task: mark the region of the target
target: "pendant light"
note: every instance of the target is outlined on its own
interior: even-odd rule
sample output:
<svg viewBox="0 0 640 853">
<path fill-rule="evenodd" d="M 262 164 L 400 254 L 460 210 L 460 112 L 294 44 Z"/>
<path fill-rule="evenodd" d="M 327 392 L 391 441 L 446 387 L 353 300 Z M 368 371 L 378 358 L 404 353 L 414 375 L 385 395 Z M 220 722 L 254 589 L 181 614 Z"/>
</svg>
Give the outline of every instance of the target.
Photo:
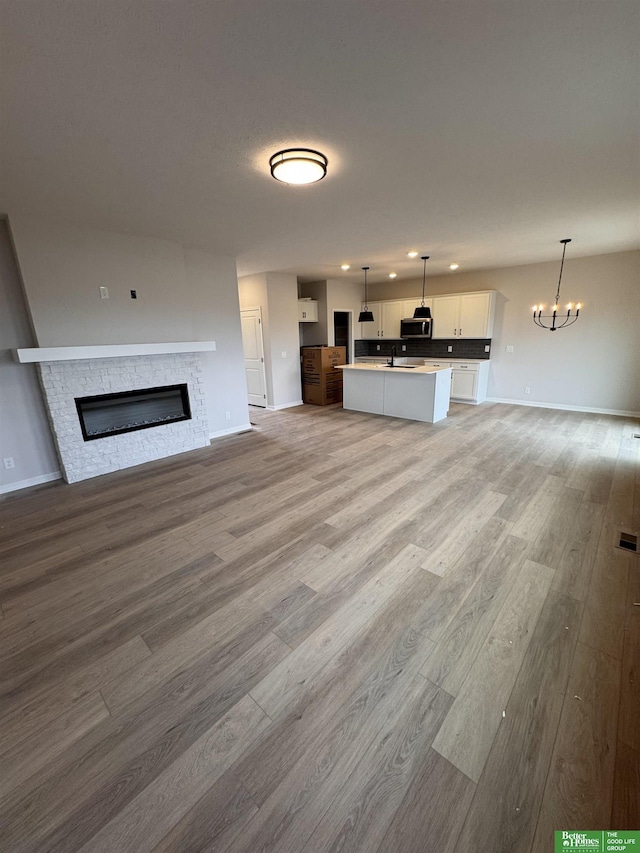
<svg viewBox="0 0 640 853">
<path fill-rule="evenodd" d="M 543 315 L 544 305 L 534 305 L 533 310 L 533 321 L 538 326 L 553 331 L 563 328 L 576 322 L 579 316 L 580 310 L 582 306 L 580 302 L 575 305 L 575 313 L 572 314 L 574 307 L 572 303 L 566 304 L 567 312 L 565 317 L 563 312 L 558 315 L 559 309 L 560 289 L 566 248 L 566 244 L 572 241 L 569 237 L 560 241 L 563 246 L 562 260 L 561 262 L 559 279 L 554 304 L 552 307 L 552 314 Z M 551 324 L 543 322 L 544 320 L 551 321 Z"/>
<path fill-rule="evenodd" d="M 369 310 L 368 306 L 367 289 L 367 273 L 370 267 L 362 267 L 364 274 L 364 287 L 365 293 L 364 306 L 363 310 L 359 314 L 358 322 L 373 322 L 374 318 L 373 313 Z"/>
<path fill-rule="evenodd" d="M 420 256 L 424 263 L 423 270 L 422 296 L 421 305 L 415 308 L 414 313 L 414 319 L 431 319 L 431 311 L 429 307 L 425 306 L 425 301 L 426 267 L 426 263 L 430 256 Z"/>
</svg>

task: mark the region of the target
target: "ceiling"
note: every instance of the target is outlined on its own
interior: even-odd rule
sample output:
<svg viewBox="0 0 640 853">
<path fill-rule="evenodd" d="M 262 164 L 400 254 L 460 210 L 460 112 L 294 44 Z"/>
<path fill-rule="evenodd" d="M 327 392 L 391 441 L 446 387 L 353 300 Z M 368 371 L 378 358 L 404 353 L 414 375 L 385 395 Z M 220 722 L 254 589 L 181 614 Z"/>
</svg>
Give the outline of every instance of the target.
<svg viewBox="0 0 640 853">
<path fill-rule="evenodd" d="M 559 259 L 561 238 L 572 237 L 573 258 L 640 247 L 640 59 L 640 4 L 635 0 L 503 0 L 172 0 L 0 0 L 4 123 L 1 154 L 0 210 L 36 213 L 108 229 L 175 240 L 237 257 L 239 275 L 270 270 L 297 273 L 303 281 L 330 277 L 361 281 L 361 265 L 371 265 L 370 282 L 383 281 L 392 270 L 401 278 L 421 276 L 422 262 L 406 258 L 410 248 L 431 254 L 430 273 L 445 272 L 452 261 L 463 271 Z M 328 177 L 316 185 L 289 188 L 269 177 L 268 155 L 294 144 L 322 150 L 329 158 Z M 349 274 L 339 270 L 342 261 L 353 264 Z"/>
</svg>

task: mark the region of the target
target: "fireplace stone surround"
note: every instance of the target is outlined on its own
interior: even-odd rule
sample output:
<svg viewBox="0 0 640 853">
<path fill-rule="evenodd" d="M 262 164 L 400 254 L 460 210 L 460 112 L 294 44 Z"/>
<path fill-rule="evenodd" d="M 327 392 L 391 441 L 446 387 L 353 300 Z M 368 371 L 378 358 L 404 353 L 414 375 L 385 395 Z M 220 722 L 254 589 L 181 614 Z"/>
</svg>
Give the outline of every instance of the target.
<svg viewBox="0 0 640 853">
<path fill-rule="evenodd" d="M 209 431 L 201 362 L 197 350 L 215 350 L 215 342 L 197 342 L 192 344 L 183 344 L 47 348 L 15 351 L 16 360 L 36 363 L 50 423 L 64 479 L 71 483 L 209 445 Z M 75 402 L 76 398 L 144 389 L 153 387 L 183 384 L 187 384 L 191 414 L 191 419 L 160 424 L 152 428 L 105 436 L 96 440 L 84 441 Z"/>
</svg>

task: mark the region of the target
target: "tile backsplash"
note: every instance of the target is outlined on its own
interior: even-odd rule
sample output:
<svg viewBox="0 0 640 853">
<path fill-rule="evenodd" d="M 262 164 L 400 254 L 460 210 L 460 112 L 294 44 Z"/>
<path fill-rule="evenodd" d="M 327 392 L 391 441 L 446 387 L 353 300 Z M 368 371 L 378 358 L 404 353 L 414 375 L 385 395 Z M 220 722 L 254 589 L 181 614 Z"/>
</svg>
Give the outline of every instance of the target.
<svg viewBox="0 0 640 853">
<path fill-rule="evenodd" d="M 491 339 L 455 339 L 405 339 L 355 340 L 355 357 L 376 356 L 391 356 L 392 346 L 396 346 L 398 355 L 404 355 L 410 357 L 439 358 L 447 358 L 491 359 L 491 352 L 485 352 L 485 346 L 491 347 Z M 403 345 L 407 347 L 406 351 L 401 350 Z M 452 346 L 452 352 L 448 351 L 448 346 Z"/>
</svg>

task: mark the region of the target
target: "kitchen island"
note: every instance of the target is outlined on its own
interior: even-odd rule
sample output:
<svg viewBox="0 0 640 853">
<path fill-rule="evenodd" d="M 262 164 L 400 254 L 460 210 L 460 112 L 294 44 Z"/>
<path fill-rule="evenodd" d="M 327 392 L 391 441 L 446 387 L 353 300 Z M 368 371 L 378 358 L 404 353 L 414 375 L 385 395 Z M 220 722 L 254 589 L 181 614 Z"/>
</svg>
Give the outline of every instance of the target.
<svg viewBox="0 0 640 853">
<path fill-rule="evenodd" d="M 451 380 L 451 369 L 422 365 L 397 365 L 393 367 L 387 365 L 359 363 L 342 365 L 343 375 L 343 408 L 358 411 L 434 423 L 446 418 L 449 407 Z"/>
</svg>

